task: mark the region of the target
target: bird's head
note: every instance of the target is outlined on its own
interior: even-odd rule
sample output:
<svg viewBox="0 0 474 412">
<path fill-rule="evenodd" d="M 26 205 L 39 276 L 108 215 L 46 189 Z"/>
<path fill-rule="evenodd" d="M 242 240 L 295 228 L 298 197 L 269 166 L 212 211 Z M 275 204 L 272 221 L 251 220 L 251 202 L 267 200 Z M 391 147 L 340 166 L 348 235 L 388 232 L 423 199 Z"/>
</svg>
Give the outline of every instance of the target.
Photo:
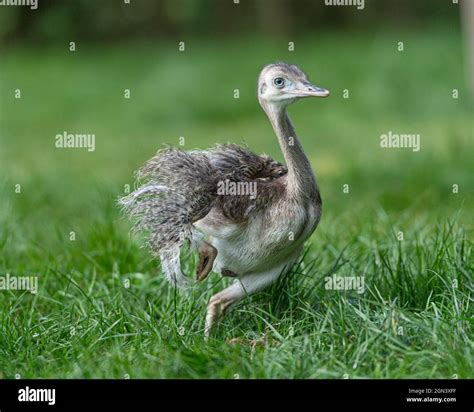
<svg viewBox="0 0 474 412">
<path fill-rule="evenodd" d="M 258 81 L 258 98 L 261 104 L 275 104 L 284 107 L 301 98 L 310 97 L 326 97 L 330 94 L 328 90 L 313 85 L 308 79 L 307 75 L 297 66 L 284 63 L 276 63 L 265 66 L 261 72 Z"/>
</svg>

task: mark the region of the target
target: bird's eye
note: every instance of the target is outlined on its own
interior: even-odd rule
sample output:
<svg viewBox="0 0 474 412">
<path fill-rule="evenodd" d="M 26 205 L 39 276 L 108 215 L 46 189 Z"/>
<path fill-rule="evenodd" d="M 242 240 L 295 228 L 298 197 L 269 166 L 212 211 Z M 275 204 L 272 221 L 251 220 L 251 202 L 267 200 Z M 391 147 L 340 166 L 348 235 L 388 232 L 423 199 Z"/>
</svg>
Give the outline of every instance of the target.
<svg viewBox="0 0 474 412">
<path fill-rule="evenodd" d="M 284 87 L 285 85 L 285 80 L 283 78 L 279 77 L 276 77 L 273 82 L 275 87 L 279 88 L 280 89 Z"/>
</svg>

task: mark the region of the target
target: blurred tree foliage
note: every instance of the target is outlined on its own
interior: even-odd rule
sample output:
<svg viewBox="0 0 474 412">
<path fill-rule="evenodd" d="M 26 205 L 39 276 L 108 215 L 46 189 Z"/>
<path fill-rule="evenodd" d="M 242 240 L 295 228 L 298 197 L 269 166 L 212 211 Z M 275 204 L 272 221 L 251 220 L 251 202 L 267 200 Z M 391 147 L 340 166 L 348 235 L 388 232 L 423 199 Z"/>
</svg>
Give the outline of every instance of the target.
<svg viewBox="0 0 474 412">
<path fill-rule="evenodd" d="M 339 30 L 349 26 L 417 25 L 421 22 L 456 21 L 458 17 L 458 7 L 450 0 L 366 0 L 364 10 L 357 10 L 356 6 L 337 7 L 324 5 L 327 0 L 239 0 L 239 5 L 232 0 L 129 0 L 130 5 L 123 0 L 40 0 L 37 11 L 25 6 L 0 6 L 0 41 L 5 44 L 16 42 L 50 43 L 57 39 L 83 39 L 93 41 L 110 41 L 126 39 L 168 37 L 195 35 L 213 36 L 218 35 L 239 35 L 243 33 L 293 34 L 330 26 Z"/>
</svg>

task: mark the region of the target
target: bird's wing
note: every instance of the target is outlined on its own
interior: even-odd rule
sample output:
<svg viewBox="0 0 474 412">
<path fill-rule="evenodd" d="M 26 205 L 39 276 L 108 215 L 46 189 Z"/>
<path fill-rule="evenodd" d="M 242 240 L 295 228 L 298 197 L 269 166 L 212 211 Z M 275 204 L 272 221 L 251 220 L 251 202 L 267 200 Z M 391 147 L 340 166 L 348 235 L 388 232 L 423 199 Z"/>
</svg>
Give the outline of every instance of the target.
<svg viewBox="0 0 474 412">
<path fill-rule="evenodd" d="M 245 148 L 235 144 L 227 144 L 223 145 L 219 145 L 212 149 L 206 152 L 212 166 L 215 169 L 226 178 L 235 181 L 245 181 L 259 179 L 265 179 L 269 181 L 279 178 L 287 174 L 287 168 L 267 155 L 257 155 L 253 153 Z"/>
<path fill-rule="evenodd" d="M 233 182 L 228 182 L 228 190 L 220 195 L 218 187 L 218 196 L 216 197 L 214 207 L 218 209 L 224 218 L 233 223 L 240 223 L 244 222 L 251 216 L 269 209 L 271 205 L 275 203 L 284 196 L 286 188 L 285 177 L 270 180 L 266 179 L 256 179 L 250 182 L 236 182 L 236 186 L 232 186 Z M 246 183 L 250 186 L 241 186 Z"/>
<path fill-rule="evenodd" d="M 179 251 L 184 242 L 192 239 L 193 223 L 205 218 L 214 210 L 225 222 L 239 223 L 247 219 L 252 211 L 263 210 L 280 195 L 284 193 L 286 168 L 280 164 L 265 156 L 258 156 L 236 145 L 225 145 L 206 151 L 187 152 L 168 148 L 159 151 L 137 174 L 140 187 L 120 201 L 124 211 L 135 220 L 135 229 L 146 231 L 151 251 L 160 257 L 163 269 L 170 281 L 179 286 L 183 286 L 188 282 L 180 267 Z M 249 187 L 243 187 L 244 195 L 241 191 L 242 186 L 236 191 L 219 193 L 220 182 L 246 183 Z"/>
<path fill-rule="evenodd" d="M 215 207 L 219 209 L 224 217 L 234 222 L 241 222 L 245 220 L 252 214 L 264 209 L 284 195 L 285 187 L 285 177 L 288 168 L 266 155 L 257 155 L 243 147 L 233 144 L 227 144 L 217 146 L 206 153 L 214 170 L 218 173 L 221 179 L 218 183 Z"/>
<path fill-rule="evenodd" d="M 277 198 L 285 187 L 280 178 L 288 172 L 285 167 L 267 156 L 258 156 L 237 145 L 220 145 L 208 151 L 197 151 L 187 152 L 169 148 L 161 150 L 152 158 L 145 165 L 138 173 L 140 186 L 132 193 L 121 200 L 122 207 L 136 222 L 135 228 L 148 232 L 150 247 L 157 253 L 181 246 L 184 240 L 190 238 L 193 223 L 207 216 L 212 209 L 217 207 L 222 215 L 233 222 L 240 222 L 248 217 L 253 210 L 257 210 Z M 226 187 L 219 192 L 220 185 L 229 182 L 239 186 Z"/>
</svg>

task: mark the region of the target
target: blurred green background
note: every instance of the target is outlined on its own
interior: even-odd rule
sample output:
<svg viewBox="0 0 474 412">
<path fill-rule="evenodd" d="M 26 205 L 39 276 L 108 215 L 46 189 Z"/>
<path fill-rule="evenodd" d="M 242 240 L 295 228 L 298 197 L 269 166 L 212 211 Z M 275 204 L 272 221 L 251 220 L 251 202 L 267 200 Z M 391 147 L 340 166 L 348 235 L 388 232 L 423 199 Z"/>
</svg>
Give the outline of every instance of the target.
<svg viewBox="0 0 474 412">
<path fill-rule="evenodd" d="M 283 36 L 312 32 L 319 29 L 341 31 L 356 28 L 367 30 L 374 27 L 384 28 L 393 27 L 418 27 L 434 23 L 455 24 L 459 18 L 459 0 L 364 0 L 362 9 L 356 9 L 362 0 L 160 0 L 105 0 L 101 1 L 77 0 L 62 2 L 51 0 L 38 0 L 39 8 L 31 12 L 27 7 L 4 7 L 0 19 L 0 32 L 5 43 L 18 42 L 34 42 L 38 44 L 62 43 L 62 39 L 69 37 L 101 42 L 165 38 L 170 39 L 182 36 L 239 37 L 243 34 L 265 34 L 269 36 Z M 355 6 L 331 6 L 332 3 L 356 3 Z"/>
<path fill-rule="evenodd" d="M 385 240 L 392 229 L 429 236 L 437 223 L 454 221 L 472 237 L 473 113 L 466 80 L 469 73 L 466 40 L 458 5 L 449 0 L 385 1 L 366 0 L 365 8 L 324 6 L 324 1 L 215 1 L 110 1 L 79 0 L 67 2 L 40 0 L 38 11 L 22 7 L 0 7 L 0 273 L 47 273 L 52 269 L 71 274 L 86 289 L 96 268 L 104 279 L 119 266 L 122 273 L 137 271 L 157 272 L 147 253 L 131 247 L 128 235 L 129 223 L 121 220 L 115 202 L 133 182 L 133 173 L 165 143 L 178 147 L 180 137 L 185 137 L 184 149 L 205 148 L 219 142 L 245 143 L 257 153 L 264 152 L 283 161 L 275 136 L 256 99 L 256 80 L 260 69 L 266 64 L 280 60 L 298 64 L 315 84 L 331 90 L 330 99 L 302 101 L 290 107 L 290 115 L 317 175 L 324 203 L 322 222 L 313 237 L 313 255 L 327 246 L 340 251 L 350 239 L 356 239 L 358 251 Z M 55 148 L 55 135 L 62 132 L 96 134 L 96 150 Z M 388 132 L 421 134 L 421 150 L 380 148 L 380 135 Z M 324 257 L 328 266 L 335 257 L 327 252 Z M 76 42 L 76 52 L 69 52 L 69 42 Z M 185 52 L 177 50 L 180 41 L 185 42 Z M 124 89 L 131 91 L 131 99 L 124 99 Z M 294 42 L 294 51 L 288 51 L 288 42 Z M 21 99 L 15 98 L 15 90 L 21 90 Z M 70 231 L 75 232 L 75 241 L 70 241 Z M 235 99 L 233 90 L 238 89 L 240 97 Z M 453 193 L 453 185 L 458 185 L 459 193 Z M 52 284 L 43 284 L 50 293 Z M 342 97 L 347 88 L 350 98 Z M 342 192 L 347 183 L 350 193 Z M 401 41 L 405 50 L 397 50 Z"/>
<path fill-rule="evenodd" d="M 321 183 L 326 212 L 342 212 L 376 204 L 398 213 L 412 206 L 431 215 L 436 209 L 446 216 L 472 205 L 471 166 L 473 142 L 472 108 L 469 103 L 459 6 L 449 1 L 366 1 L 365 8 L 324 6 L 324 1 L 241 1 L 168 1 L 96 2 L 83 0 L 65 3 L 40 1 L 38 11 L 19 6 L 1 8 L 3 39 L 1 58 L 1 158 L 2 176 L 6 190 L 3 213 L 19 213 L 24 206 L 29 210 L 20 221 L 35 220 L 27 234 L 31 237 L 41 225 L 81 229 L 95 217 L 96 192 L 119 195 L 127 184 L 133 185 L 133 172 L 164 143 L 177 146 L 182 135 L 185 139 L 184 149 L 204 148 L 218 142 L 244 142 L 257 152 L 264 152 L 282 160 L 275 137 L 256 100 L 255 83 L 260 68 L 267 63 L 282 60 L 301 65 L 314 83 L 332 91 L 331 99 L 301 102 L 290 108 L 294 123 Z M 379 148 L 379 135 L 389 132 L 421 134 L 421 151 Z M 55 149 L 55 135 L 65 132 L 96 134 L 96 151 L 92 153 L 82 149 Z M 22 184 L 22 197 L 12 194 L 13 184 Z M 69 52 L 69 41 L 76 41 L 76 52 Z M 178 51 L 178 42 L 185 41 L 186 51 Z M 459 194 L 452 194 L 452 184 L 459 185 Z M 342 193 L 344 183 L 350 186 L 350 194 Z M 131 91 L 131 99 L 124 99 L 124 89 Z M 459 91 L 459 99 L 452 99 L 453 88 Z M 16 89 L 21 90 L 21 99 L 14 99 Z M 404 52 L 398 51 L 398 42 L 404 42 Z M 288 51 L 288 42 L 294 42 L 294 51 Z M 349 90 L 349 99 L 343 99 L 343 90 Z M 239 89 L 240 99 L 234 99 L 234 90 Z"/>
</svg>

